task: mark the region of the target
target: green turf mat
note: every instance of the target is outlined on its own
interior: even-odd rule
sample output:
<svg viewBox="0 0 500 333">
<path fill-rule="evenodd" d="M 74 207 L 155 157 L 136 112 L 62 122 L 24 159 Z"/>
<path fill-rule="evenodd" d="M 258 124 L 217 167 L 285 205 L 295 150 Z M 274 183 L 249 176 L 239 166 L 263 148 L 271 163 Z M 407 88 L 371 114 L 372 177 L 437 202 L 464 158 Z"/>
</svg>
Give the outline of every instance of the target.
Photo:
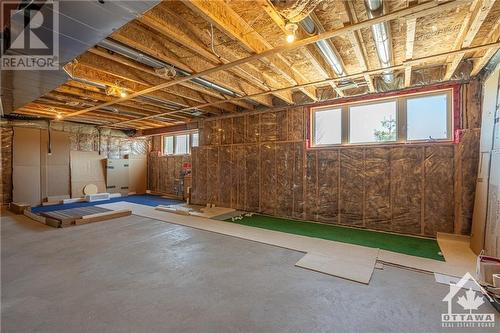
<svg viewBox="0 0 500 333">
<path fill-rule="evenodd" d="M 231 221 L 231 218 L 225 221 L 261 228 L 294 234 L 330 240 L 382 249 L 386 250 L 421 257 L 444 261 L 444 257 L 439 254 L 440 249 L 436 240 L 387 233 L 368 230 L 344 227 L 340 226 L 298 221 L 254 214 L 251 217 L 245 216 L 240 220 Z"/>
</svg>

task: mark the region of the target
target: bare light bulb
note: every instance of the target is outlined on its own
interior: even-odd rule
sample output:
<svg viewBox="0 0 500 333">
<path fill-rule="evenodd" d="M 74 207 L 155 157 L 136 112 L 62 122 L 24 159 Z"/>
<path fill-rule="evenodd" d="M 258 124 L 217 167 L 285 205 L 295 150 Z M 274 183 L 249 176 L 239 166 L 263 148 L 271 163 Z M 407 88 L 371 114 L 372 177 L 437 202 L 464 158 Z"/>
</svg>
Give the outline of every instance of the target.
<svg viewBox="0 0 500 333">
<path fill-rule="evenodd" d="M 124 98 L 127 97 L 127 93 L 126 92 L 122 90 L 121 92 L 120 90 L 120 97 Z"/>
<path fill-rule="evenodd" d="M 288 22 L 285 26 L 286 36 L 286 41 L 289 43 L 293 43 L 295 40 L 295 34 L 298 28 L 298 25 L 295 23 Z"/>
<path fill-rule="evenodd" d="M 58 120 L 61 120 L 62 118 L 62 116 L 59 112 L 56 116 L 57 121 Z"/>
</svg>

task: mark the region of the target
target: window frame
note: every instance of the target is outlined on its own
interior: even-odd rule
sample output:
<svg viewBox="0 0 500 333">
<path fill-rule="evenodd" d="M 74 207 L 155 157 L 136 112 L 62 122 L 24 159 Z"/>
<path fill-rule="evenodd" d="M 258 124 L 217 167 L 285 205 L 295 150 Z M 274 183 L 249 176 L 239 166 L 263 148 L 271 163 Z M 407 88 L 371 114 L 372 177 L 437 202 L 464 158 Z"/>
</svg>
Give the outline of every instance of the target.
<svg viewBox="0 0 500 333">
<path fill-rule="evenodd" d="M 456 92 L 454 87 L 448 87 L 444 88 L 401 94 L 394 94 L 390 96 L 386 96 L 378 97 L 367 100 L 353 100 L 341 103 L 333 103 L 309 107 L 308 148 L 312 149 L 316 149 L 332 147 L 355 146 L 376 146 L 399 145 L 403 144 L 408 145 L 417 144 L 450 143 L 454 142 L 454 133 L 456 118 L 455 111 L 455 104 Z M 353 143 L 349 142 L 350 138 L 350 114 L 349 110 L 351 106 L 355 106 L 386 103 L 385 102 L 396 101 L 396 126 L 397 132 L 395 141 Z M 426 97 L 440 95 L 447 95 L 447 138 L 428 140 L 407 140 L 407 100 L 422 97 Z M 330 109 L 338 109 L 341 108 L 341 143 L 337 144 L 315 144 L 315 135 L 314 131 L 315 127 L 315 112 Z"/>
<path fill-rule="evenodd" d="M 182 156 L 191 155 L 193 146 L 192 145 L 193 141 L 192 138 L 193 134 L 198 133 L 198 146 L 199 144 L 199 130 L 190 130 L 188 131 L 174 132 L 162 135 L 161 136 L 161 152 L 162 156 Z M 187 153 L 178 154 L 176 151 L 176 137 L 181 135 L 187 135 L 188 143 L 188 149 Z M 167 137 L 173 137 L 173 153 L 171 154 L 166 154 L 165 151 L 165 142 Z"/>
<path fill-rule="evenodd" d="M 364 101 L 352 103 L 346 105 L 347 117 L 347 125 L 346 131 L 347 133 L 346 144 L 353 145 L 360 145 L 383 144 L 393 144 L 399 142 L 400 138 L 399 137 L 399 121 L 400 117 L 399 112 L 399 102 L 397 98 L 386 98 L 382 100 L 378 99 L 375 101 Z M 351 137 L 351 117 L 350 108 L 354 106 L 363 106 L 375 104 L 380 104 L 389 103 L 391 102 L 395 102 L 396 111 L 395 115 L 396 119 L 396 140 L 392 141 L 384 141 L 376 142 L 378 141 L 358 142 L 354 143 L 350 142 Z"/>
<path fill-rule="evenodd" d="M 412 143 L 420 143 L 443 142 L 448 142 L 453 141 L 454 120 L 453 97 L 453 93 L 452 89 L 446 89 L 448 90 L 435 91 L 428 93 L 420 93 L 414 94 L 407 96 L 404 100 L 404 116 L 405 120 L 404 125 L 404 138 L 405 142 Z M 407 130 L 408 126 L 407 119 L 407 101 L 410 99 L 415 99 L 421 97 L 427 97 L 437 96 L 441 95 L 447 95 L 447 111 L 447 138 L 428 140 L 424 139 L 408 140 L 407 137 Z"/>
<path fill-rule="evenodd" d="M 344 140 L 343 135 L 343 128 L 344 110 L 340 107 L 333 105 L 329 105 L 331 106 L 316 107 L 311 109 L 311 140 L 313 143 L 315 148 L 316 147 L 321 147 L 336 146 L 341 145 Z M 314 132 L 316 121 L 315 122 L 316 117 L 314 116 L 316 112 L 329 111 L 334 110 L 338 110 L 336 109 L 340 109 L 341 117 L 341 143 L 335 144 L 314 144 L 315 137 Z"/>
</svg>

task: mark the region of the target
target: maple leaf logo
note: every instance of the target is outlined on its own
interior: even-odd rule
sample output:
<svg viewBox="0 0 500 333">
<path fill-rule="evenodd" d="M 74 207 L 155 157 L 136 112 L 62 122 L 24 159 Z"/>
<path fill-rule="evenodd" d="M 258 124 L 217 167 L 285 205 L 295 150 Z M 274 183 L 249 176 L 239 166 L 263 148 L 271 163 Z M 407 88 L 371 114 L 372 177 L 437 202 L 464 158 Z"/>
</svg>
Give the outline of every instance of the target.
<svg viewBox="0 0 500 333">
<path fill-rule="evenodd" d="M 479 306 L 481 306 L 484 302 L 483 298 L 482 296 L 476 297 L 476 293 L 471 289 L 469 289 L 469 290 L 465 292 L 465 298 L 464 296 L 460 296 L 457 301 L 458 304 L 462 306 L 464 310 L 468 310 L 472 313 L 472 310 L 477 310 Z"/>
</svg>

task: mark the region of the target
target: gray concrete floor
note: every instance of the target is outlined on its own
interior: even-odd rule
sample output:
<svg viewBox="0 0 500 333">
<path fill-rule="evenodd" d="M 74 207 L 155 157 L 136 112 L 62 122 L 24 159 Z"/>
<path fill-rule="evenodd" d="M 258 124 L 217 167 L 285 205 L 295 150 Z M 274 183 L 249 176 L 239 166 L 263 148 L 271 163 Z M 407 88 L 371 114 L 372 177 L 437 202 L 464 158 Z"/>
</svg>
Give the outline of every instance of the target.
<svg viewBox="0 0 500 333">
<path fill-rule="evenodd" d="M 449 290 L 447 286 L 435 283 L 432 275 L 385 266 L 384 270 L 376 270 L 369 286 L 294 267 L 303 254 L 288 250 L 136 216 L 64 229 L 53 229 L 19 216 L 2 216 L 1 226 L 2 332 L 278 332 L 441 332 L 440 319 L 447 306 L 441 300 Z"/>
</svg>

